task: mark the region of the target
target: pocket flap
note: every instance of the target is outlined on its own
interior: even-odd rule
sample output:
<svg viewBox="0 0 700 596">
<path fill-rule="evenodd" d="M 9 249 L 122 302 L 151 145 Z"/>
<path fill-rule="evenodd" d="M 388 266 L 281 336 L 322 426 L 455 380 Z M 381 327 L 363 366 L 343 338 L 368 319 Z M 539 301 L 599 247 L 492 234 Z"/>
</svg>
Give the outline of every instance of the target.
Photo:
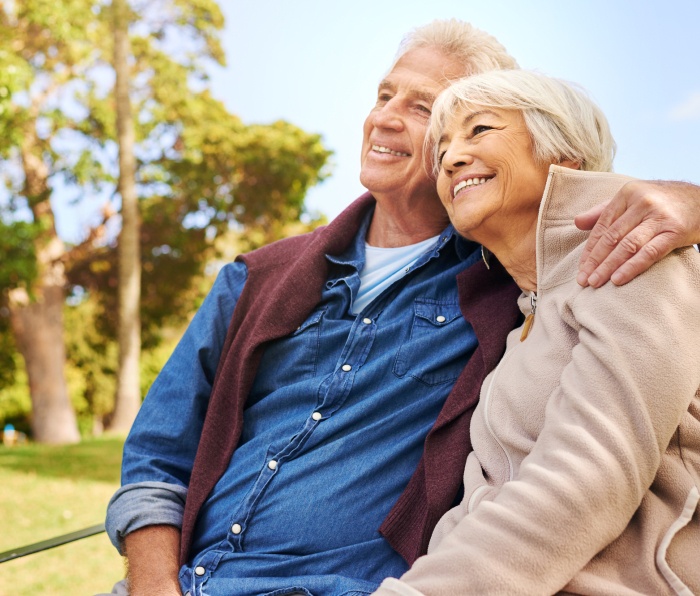
<svg viewBox="0 0 700 596">
<path fill-rule="evenodd" d="M 423 300 L 416 300 L 414 304 L 415 315 L 437 327 L 440 327 L 448 324 L 461 316 L 461 312 L 458 304 Z"/>
</svg>

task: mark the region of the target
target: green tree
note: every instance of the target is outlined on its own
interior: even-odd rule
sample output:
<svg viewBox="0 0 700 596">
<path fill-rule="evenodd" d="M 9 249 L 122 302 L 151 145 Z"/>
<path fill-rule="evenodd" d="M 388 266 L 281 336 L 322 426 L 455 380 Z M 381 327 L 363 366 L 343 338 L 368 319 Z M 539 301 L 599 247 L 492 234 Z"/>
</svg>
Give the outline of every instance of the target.
<svg viewBox="0 0 700 596">
<path fill-rule="evenodd" d="M 114 22 L 110 4 L 96 0 L 30 0 L 3 4 L 0 10 L 0 168 L 8 191 L 0 247 L 0 287 L 17 346 L 24 359 L 32 395 L 34 436 L 38 441 L 63 442 L 78 439 L 64 377 L 63 307 L 66 284 L 84 288 L 94 302 L 97 330 L 108 338 L 116 338 L 119 325 L 117 290 L 119 286 L 114 225 L 122 196 L 114 193 L 118 171 L 110 25 Z M 304 197 L 309 187 L 323 179 L 329 154 L 319 138 L 283 121 L 268 125 L 245 125 L 208 92 L 205 68 L 207 61 L 224 62 L 218 36 L 224 22 L 217 5 L 211 0 L 158 0 L 130 4 L 129 90 L 134 130 L 135 177 L 141 224 L 137 235 L 142 256 L 141 324 L 144 349 L 157 346 L 164 326 L 182 324 L 202 296 L 197 283 L 207 262 L 217 255 L 217 237 L 235 231 L 243 248 L 252 248 L 286 234 L 312 228 L 322 220 L 304 212 Z M 72 193 L 77 202 L 110 197 L 83 241 L 68 247 L 56 233 L 51 197 L 58 191 Z M 14 250 L 20 256 L 10 269 L 6 255 Z"/>
<path fill-rule="evenodd" d="M 141 349 L 140 328 L 140 291 L 141 271 L 139 233 L 140 227 L 136 178 L 135 133 L 129 86 L 131 75 L 129 64 L 131 49 L 129 37 L 130 8 L 126 0 L 113 0 L 111 15 L 113 35 L 113 66 L 115 73 L 115 86 L 114 90 L 119 169 L 117 190 L 121 198 L 122 226 L 118 243 L 119 278 L 118 285 L 118 329 L 119 363 L 114 412 L 110 424 L 110 430 L 125 432 L 131 427 L 140 406 L 139 366 Z"/>
<path fill-rule="evenodd" d="M 91 163 L 85 153 L 75 156 L 59 149 L 61 134 L 69 131 L 84 135 L 86 131 L 74 114 L 78 111 L 75 100 L 82 92 L 74 82 L 87 79 L 95 49 L 104 37 L 92 11 L 94 5 L 86 0 L 57 3 L 43 0 L 3 3 L 0 14 L 0 157 L 6 186 L 9 195 L 4 222 L 7 238 L 33 259 L 25 260 L 21 272 L 0 274 L 15 342 L 25 364 L 33 406 L 32 429 L 35 440 L 52 443 L 76 442 L 79 438 L 75 414 L 70 404 L 64 373 L 63 310 L 67 248 L 57 234 L 51 200 L 53 187 L 62 179 L 86 183 L 79 178 L 89 173 Z M 14 266 L 2 255 L 2 269 Z M 61 109 L 61 103 L 70 105 L 71 109 Z"/>
</svg>

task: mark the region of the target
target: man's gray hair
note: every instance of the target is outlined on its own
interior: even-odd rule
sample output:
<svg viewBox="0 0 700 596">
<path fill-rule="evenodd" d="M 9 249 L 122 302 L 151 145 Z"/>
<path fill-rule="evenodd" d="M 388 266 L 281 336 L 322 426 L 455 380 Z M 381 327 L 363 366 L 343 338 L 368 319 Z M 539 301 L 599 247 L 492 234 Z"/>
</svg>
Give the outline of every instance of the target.
<svg viewBox="0 0 700 596">
<path fill-rule="evenodd" d="M 446 55 L 461 62 L 465 68 L 465 75 L 480 73 L 496 69 L 511 69 L 519 68 L 514 58 L 508 54 L 503 45 L 491 35 L 475 27 L 469 23 L 455 19 L 437 20 L 417 28 L 408 33 L 401 42 L 394 64 L 407 52 L 415 49 L 428 47 L 437 49 Z"/>
<path fill-rule="evenodd" d="M 426 141 L 432 144 L 433 163 L 436 175 L 439 170 L 437 163 L 437 145 L 448 121 L 460 108 L 468 105 L 517 110 L 521 112 L 532 140 L 534 157 L 539 163 L 558 163 L 564 160 L 570 160 L 578 163 L 581 170 L 596 171 L 611 171 L 616 148 L 606 117 L 601 110 L 580 86 L 535 72 L 522 70 L 500 70 L 481 74 L 459 80 L 443 91 L 433 105 L 430 128 Z"/>
</svg>

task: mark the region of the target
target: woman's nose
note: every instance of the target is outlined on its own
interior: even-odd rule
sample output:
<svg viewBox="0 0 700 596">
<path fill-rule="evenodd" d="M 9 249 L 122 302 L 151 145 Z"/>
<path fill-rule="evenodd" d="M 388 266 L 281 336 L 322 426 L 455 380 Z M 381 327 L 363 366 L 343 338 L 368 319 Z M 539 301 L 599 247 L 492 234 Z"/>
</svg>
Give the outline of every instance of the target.
<svg viewBox="0 0 700 596">
<path fill-rule="evenodd" d="M 454 171 L 466 165 L 473 163 L 473 157 L 466 152 L 451 144 L 445 151 L 442 157 L 441 166 L 447 175 L 452 175 Z"/>
</svg>

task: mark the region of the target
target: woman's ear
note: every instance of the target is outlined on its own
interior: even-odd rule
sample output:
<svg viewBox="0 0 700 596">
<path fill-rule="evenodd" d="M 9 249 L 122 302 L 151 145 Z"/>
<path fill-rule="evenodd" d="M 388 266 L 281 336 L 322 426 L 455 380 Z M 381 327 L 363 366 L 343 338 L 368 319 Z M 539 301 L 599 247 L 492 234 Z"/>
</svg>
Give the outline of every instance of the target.
<svg viewBox="0 0 700 596">
<path fill-rule="evenodd" d="M 579 170 L 581 166 L 582 165 L 578 162 L 571 160 L 561 160 L 557 165 L 568 168 L 573 169 Z"/>
</svg>

